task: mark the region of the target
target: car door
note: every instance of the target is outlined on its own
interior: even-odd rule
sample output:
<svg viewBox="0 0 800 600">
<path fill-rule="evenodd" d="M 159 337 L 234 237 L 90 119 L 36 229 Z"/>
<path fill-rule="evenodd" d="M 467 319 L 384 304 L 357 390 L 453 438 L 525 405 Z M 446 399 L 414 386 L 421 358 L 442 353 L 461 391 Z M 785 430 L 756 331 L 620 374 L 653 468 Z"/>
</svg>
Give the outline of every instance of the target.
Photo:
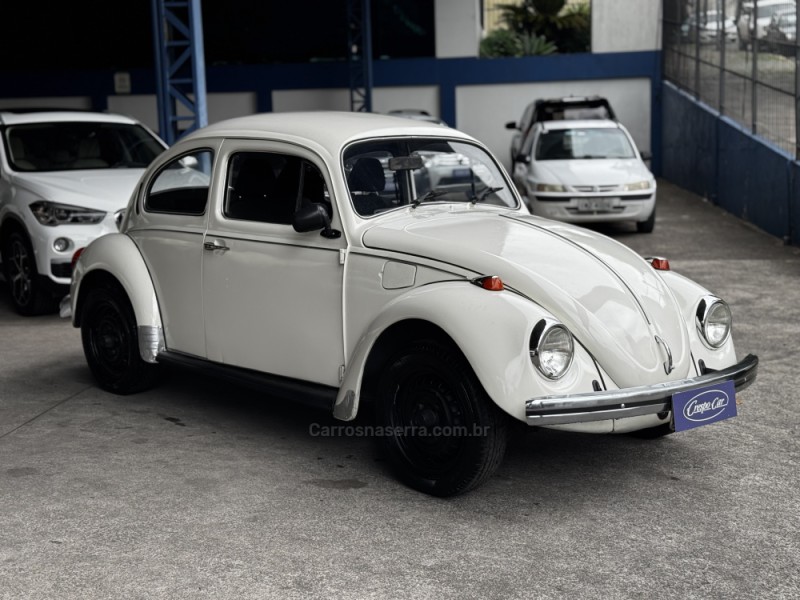
<svg viewBox="0 0 800 600">
<path fill-rule="evenodd" d="M 207 224 L 215 149 L 206 143 L 170 160 L 144 183 L 139 201 L 134 206 L 136 214 L 127 233 L 139 247 L 153 281 L 163 322 L 166 346 L 169 350 L 204 357 L 206 353 L 202 306 L 201 271 L 203 251 L 203 240 Z"/>
<path fill-rule="evenodd" d="M 331 238 L 320 235 L 320 231 L 297 233 L 291 225 L 292 214 L 301 202 L 312 202 L 326 205 L 336 227 L 339 219 L 331 206 L 330 181 L 323 163 L 317 156 L 294 145 L 266 142 L 228 140 L 223 147 L 223 160 L 226 166 L 225 183 L 216 197 L 204 243 L 202 272 L 205 326 L 208 358 L 225 364 L 327 385 L 339 386 L 340 366 L 344 364 L 342 312 L 343 267 L 339 260 L 345 245 L 344 237 Z"/>
</svg>

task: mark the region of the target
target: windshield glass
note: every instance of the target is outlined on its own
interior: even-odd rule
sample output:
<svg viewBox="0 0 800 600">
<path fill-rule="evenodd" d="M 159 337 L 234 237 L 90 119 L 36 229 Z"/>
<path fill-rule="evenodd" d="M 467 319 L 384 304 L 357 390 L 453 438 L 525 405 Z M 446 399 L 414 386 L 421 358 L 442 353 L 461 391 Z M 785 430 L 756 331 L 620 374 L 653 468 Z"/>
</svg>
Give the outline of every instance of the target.
<svg viewBox="0 0 800 600">
<path fill-rule="evenodd" d="M 621 130 L 614 128 L 586 128 L 584 129 L 563 129 L 543 131 L 538 138 L 535 155 L 536 160 L 595 159 L 624 158 L 635 158 L 635 152 L 628 138 Z"/>
<path fill-rule="evenodd" d="M 15 170 L 27 172 L 117 168 L 144 168 L 164 150 L 164 146 L 144 128 L 134 124 L 95 122 L 61 122 L 18 125 L 10 127 L 5 131 L 10 163 Z"/>
<path fill-rule="evenodd" d="M 443 203 L 482 203 L 513 208 L 517 208 L 517 200 L 492 156 L 479 147 L 462 141 L 428 138 L 370 140 L 350 145 L 344 153 L 344 167 L 351 199 L 356 212 L 364 217 L 403 206 L 434 202 Z"/>
</svg>

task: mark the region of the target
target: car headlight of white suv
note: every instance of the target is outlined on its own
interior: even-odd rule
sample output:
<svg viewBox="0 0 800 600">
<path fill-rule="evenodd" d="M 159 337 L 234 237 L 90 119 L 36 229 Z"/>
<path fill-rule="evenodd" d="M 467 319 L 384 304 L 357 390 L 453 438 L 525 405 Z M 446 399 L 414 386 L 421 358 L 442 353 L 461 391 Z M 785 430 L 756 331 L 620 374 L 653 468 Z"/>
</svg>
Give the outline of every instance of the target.
<svg viewBox="0 0 800 600">
<path fill-rule="evenodd" d="M 96 224 L 102 221 L 105 216 L 105 212 L 70 205 L 60 204 L 48 201 L 38 201 L 30 204 L 29 206 L 33 214 L 39 223 L 46 226 L 54 226 L 66 224 Z"/>
<path fill-rule="evenodd" d="M 565 326 L 550 319 L 541 319 L 534 328 L 530 340 L 530 354 L 531 360 L 538 370 L 548 379 L 557 380 L 565 374 L 572 362 L 574 351 L 574 345 L 572 335 Z"/>
</svg>

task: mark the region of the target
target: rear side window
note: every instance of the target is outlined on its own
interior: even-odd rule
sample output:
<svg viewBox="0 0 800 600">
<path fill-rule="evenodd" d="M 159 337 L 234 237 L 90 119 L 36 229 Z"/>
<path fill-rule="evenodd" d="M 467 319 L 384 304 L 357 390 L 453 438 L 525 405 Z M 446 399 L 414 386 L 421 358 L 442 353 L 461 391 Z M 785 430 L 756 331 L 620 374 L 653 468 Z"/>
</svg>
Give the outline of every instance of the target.
<svg viewBox="0 0 800 600">
<path fill-rule="evenodd" d="M 153 181 L 145 200 L 145 210 L 151 212 L 190 215 L 203 215 L 206 209 L 209 193 L 213 155 L 210 150 L 200 150 L 182 156 L 173 160 L 162 169 Z"/>
</svg>

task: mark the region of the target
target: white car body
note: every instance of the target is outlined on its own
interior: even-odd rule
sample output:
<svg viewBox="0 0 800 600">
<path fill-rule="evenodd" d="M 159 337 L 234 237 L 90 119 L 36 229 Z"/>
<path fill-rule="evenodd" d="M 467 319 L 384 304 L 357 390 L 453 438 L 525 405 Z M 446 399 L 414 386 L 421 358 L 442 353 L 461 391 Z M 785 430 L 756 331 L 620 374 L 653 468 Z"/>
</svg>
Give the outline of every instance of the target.
<svg viewBox="0 0 800 600">
<path fill-rule="evenodd" d="M 627 129 L 617 121 L 597 119 L 582 121 L 547 121 L 534 124 L 523 146 L 523 151 L 528 158 L 527 162 L 520 161 L 515 164 L 513 175 L 518 188 L 525 197 L 528 207 L 533 214 L 560 221 L 579 224 L 586 223 L 629 221 L 645 223 L 654 215 L 656 199 L 656 181 L 641 156 Z M 593 132 L 606 132 L 618 137 L 621 150 L 618 157 L 610 157 L 606 154 L 589 158 L 581 158 L 577 151 L 568 158 L 554 159 L 539 153 L 545 136 L 573 134 L 580 135 Z"/>
<path fill-rule="evenodd" d="M 757 359 L 751 356 L 738 364 L 730 335 L 714 349 L 705 342 L 695 315 L 711 293 L 676 273 L 655 270 L 648 261 L 606 236 L 528 214 L 506 173 L 480 142 L 457 130 L 405 119 L 369 114 L 322 112 L 257 115 L 218 123 L 183 138 L 154 162 L 133 195 L 120 233 L 105 236 L 90 244 L 77 261 L 70 294 L 73 324 L 82 328 L 88 361 L 103 387 L 123 394 L 138 390 L 153 363 L 174 362 L 270 385 L 273 390 L 326 407 L 338 419 L 352 421 L 370 398 L 380 406 L 385 378 L 413 364 L 435 380 L 439 371 L 402 349 L 409 347 L 436 362 L 444 348 L 449 348 L 439 367 L 449 374 L 454 365 L 487 396 L 485 402 L 469 406 L 533 425 L 585 432 L 617 433 L 670 426 L 671 416 L 666 394 L 724 380 L 743 388 L 754 378 Z M 360 205 L 355 173 L 361 159 L 393 145 L 429 144 L 470 158 L 481 178 L 479 193 L 465 198 L 444 195 L 391 203 L 397 188 L 388 185 L 389 206 Z M 255 221 L 238 212 L 238 186 L 248 160 L 265 157 L 298 160 L 302 171 L 293 227 L 278 217 Z M 185 214 L 167 214 L 158 192 L 149 191 L 169 169 L 185 174 L 180 161 L 188 155 L 209 174 L 204 205 L 180 204 Z M 419 489 L 442 496 L 465 491 L 490 474 L 502 452 L 496 444 L 492 460 L 463 480 L 442 482 L 450 475 L 407 477 Z M 556 355 L 539 346 L 546 334 L 567 328 L 575 351 L 556 377 L 535 365 Z M 299 214 L 310 207 L 304 195 L 316 170 L 325 183 L 310 208 L 312 214 L 330 201 L 332 210 L 324 224 L 298 231 Z M 434 405 L 453 402 L 443 382 L 439 387 L 422 386 L 411 395 Z M 394 157 L 375 165 L 379 177 L 392 167 L 424 170 L 421 160 Z M 118 338 L 108 334 L 108 319 L 98 323 L 97 313 L 108 314 L 126 304 Z M 412 410 L 412 425 L 421 427 L 446 417 L 426 407 Z M 469 414 L 493 435 L 503 429 L 498 419 Z M 123 350 L 137 363 L 132 377 L 115 362 Z M 462 378 L 444 378 L 461 399 Z M 448 416 L 461 424 L 468 413 L 456 411 Z M 138 339 L 121 342 L 134 327 Z"/>
<path fill-rule="evenodd" d="M 16 160 L 11 145 L 14 132 L 24 127 L 51 127 L 81 125 L 89 127 L 120 126 L 142 128 L 162 149 L 167 146 L 151 131 L 134 119 L 120 115 L 79 111 L 0 112 L 0 124 L 3 138 L 0 144 L 0 252 L 6 251 L 9 256 L 3 256 L 3 263 L 14 260 L 8 242 L 11 232 L 18 231 L 29 241 L 33 255 L 29 264 L 29 286 L 33 294 L 44 296 L 53 293 L 58 297 L 65 295 L 71 279 L 71 261 L 74 253 L 99 236 L 118 231 L 118 222 L 134 188 L 144 171 L 145 164 L 134 168 L 114 167 L 87 160 L 84 167 L 71 165 L 63 169 L 56 165 L 34 165 L 32 156 L 17 155 Z M 38 202 L 45 202 L 72 207 L 77 211 L 93 211 L 97 216 L 92 223 L 73 222 L 58 224 L 42 224 L 35 216 L 31 206 Z M 38 311 L 33 301 L 28 305 L 19 303 L 14 285 L 19 284 L 19 273 L 7 272 L 13 300 L 22 314 L 34 314 Z"/>
</svg>

